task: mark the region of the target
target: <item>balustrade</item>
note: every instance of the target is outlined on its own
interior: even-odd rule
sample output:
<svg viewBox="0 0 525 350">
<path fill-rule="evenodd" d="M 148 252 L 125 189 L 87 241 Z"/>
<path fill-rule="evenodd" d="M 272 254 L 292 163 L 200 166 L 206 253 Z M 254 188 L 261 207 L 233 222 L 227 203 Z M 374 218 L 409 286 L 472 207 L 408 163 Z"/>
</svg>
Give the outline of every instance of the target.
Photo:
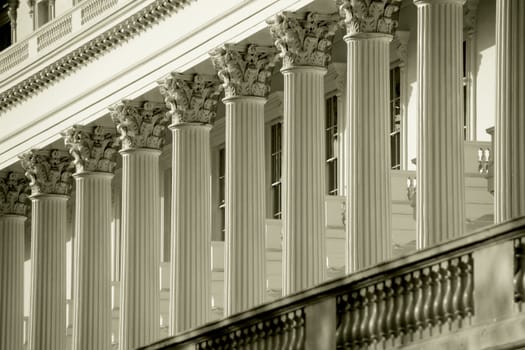
<svg viewBox="0 0 525 350">
<path fill-rule="evenodd" d="M 460 321 L 471 317 L 473 313 L 472 296 L 472 270 L 473 262 L 471 253 L 463 256 L 449 259 L 441 262 L 399 275 L 385 281 L 381 281 L 371 285 L 361 287 L 337 297 L 338 322 L 337 335 L 337 349 L 346 349 L 383 342 L 390 340 L 394 343 L 412 339 L 422 336 L 424 330 L 433 326 L 445 326 L 450 325 L 455 321 Z"/>
<path fill-rule="evenodd" d="M 196 347 L 197 350 L 240 349 L 273 349 L 277 350 L 300 349 L 304 349 L 305 339 L 305 313 L 303 309 L 297 309 L 249 324 L 240 324 L 238 328 L 234 327 L 218 334 L 198 343 Z"/>
</svg>

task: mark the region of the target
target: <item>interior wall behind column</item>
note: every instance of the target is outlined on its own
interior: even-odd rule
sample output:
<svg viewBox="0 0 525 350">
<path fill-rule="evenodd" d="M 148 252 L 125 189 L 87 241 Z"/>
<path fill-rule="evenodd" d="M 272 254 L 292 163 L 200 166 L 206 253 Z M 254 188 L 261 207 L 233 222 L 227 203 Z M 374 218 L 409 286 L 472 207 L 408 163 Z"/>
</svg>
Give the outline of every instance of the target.
<svg viewBox="0 0 525 350">
<path fill-rule="evenodd" d="M 490 137 L 486 132 L 487 128 L 494 126 L 495 116 L 496 80 L 495 74 L 496 68 L 495 41 L 495 0 L 481 0 L 478 7 L 477 28 L 477 61 L 478 65 L 477 80 L 477 94 L 476 98 L 477 112 L 477 139 L 481 141 L 490 141 Z"/>
<path fill-rule="evenodd" d="M 407 136 L 407 146 L 408 170 L 415 170 L 416 168 L 412 161 L 417 155 L 417 104 L 418 106 L 417 97 L 417 8 L 412 2 L 401 8 L 399 23 L 399 30 L 409 31 L 410 33 L 407 49 L 406 76 L 407 80 L 407 87 L 406 91 L 407 95 L 407 124 L 406 128 Z"/>
</svg>

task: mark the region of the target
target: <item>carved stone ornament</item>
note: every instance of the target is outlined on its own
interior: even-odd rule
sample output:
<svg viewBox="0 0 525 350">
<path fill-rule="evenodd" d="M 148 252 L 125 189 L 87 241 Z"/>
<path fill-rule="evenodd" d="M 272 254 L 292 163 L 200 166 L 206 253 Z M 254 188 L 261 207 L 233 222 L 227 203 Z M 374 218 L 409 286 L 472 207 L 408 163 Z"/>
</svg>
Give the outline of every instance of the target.
<svg viewBox="0 0 525 350">
<path fill-rule="evenodd" d="M 402 0 L 337 0 L 340 10 L 340 14 L 346 25 L 348 35 L 353 35 L 363 33 L 379 33 L 393 35 L 398 25 L 399 12 Z"/>
<path fill-rule="evenodd" d="M 30 180 L 29 186 L 30 186 L 32 195 L 47 194 L 51 194 L 70 195 L 72 188 L 72 179 L 71 177 L 73 168 L 70 155 L 65 151 L 53 149 L 51 150 L 32 150 L 20 156 L 21 166 L 24 168 L 26 177 Z"/>
<path fill-rule="evenodd" d="M 275 48 L 255 45 L 250 45 L 245 48 L 233 45 L 225 45 L 210 52 L 211 59 L 219 77 L 222 81 L 226 97 L 247 96 L 254 96 L 267 98 L 270 91 L 271 78 L 276 61 L 278 57 Z"/>
<path fill-rule="evenodd" d="M 398 30 L 395 34 L 393 39 L 392 44 L 395 49 L 395 51 L 400 62 L 400 66 L 405 66 L 407 62 L 408 52 L 408 43 L 410 32 L 408 31 L 402 31 Z"/>
<path fill-rule="evenodd" d="M 63 134 L 65 145 L 74 159 L 73 163 L 76 169 L 76 173 L 93 172 L 100 172 L 113 173 L 115 169 L 116 165 L 115 159 L 118 148 L 118 143 L 114 131 L 98 126 L 88 128 L 80 126 L 73 126 L 65 131 Z"/>
<path fill-rule="evenodd" d="M 30 204 L 28 198 L 30 194 L 30 190 L 27 178 L 22 173 L 12 172 L 0 173 L 0 215 L 5 214 L 26 215 Z"/>
<path fill-rule="evenodd" d="M 479 0 L 468 0 L 464 3 L 463 10 L 463 29 L 465 34 L 472 35 L 476 32 L 477 18 L 477 11 L 479 3 Z"/>
<path fill-rule="evenodd" d="M 283 67 L 284 69 L 296 66 L 314 66 L 326 68 L 331 59 L 331 51 L 333 40 L 335 33 L 338 28 L 338 18 L 337 14 L 326 15 L 317 13 L 310 12 L 302 14 L 297 14 L 289 12 L 284 12 L 275 16 L 267 21 L 270 26 L 270 31 L 275 41 L 275 45 L 278 49 L 283 60 Z"/>
<path fill-rule="evenodd" d="M 213 76 L 194 74 L 186 74 L 172 73 L 171 75 L 159 82 L 160 92 L 164 97 L 166 105 L 169 110 L 167 114 L 171 117 L 173 124 L 197 123 L 206 124 L 212 124 L 215 118 L 218 100 L 222 89 L 222 87 L 218 79 Z"/>
<path fill-rule="evenodd" d="M 120 135 L 121 149 L 124 150 L 139 148 L 160 149 L 163 145 L 165 141 L 165 132 L 169 119 L 163 106 L 150 102 L 139 103 L 127 100 L 123 100 L 122 102 L 110 107 L 111 118 L 116 125 L 117 130 Z"/>
</svg>

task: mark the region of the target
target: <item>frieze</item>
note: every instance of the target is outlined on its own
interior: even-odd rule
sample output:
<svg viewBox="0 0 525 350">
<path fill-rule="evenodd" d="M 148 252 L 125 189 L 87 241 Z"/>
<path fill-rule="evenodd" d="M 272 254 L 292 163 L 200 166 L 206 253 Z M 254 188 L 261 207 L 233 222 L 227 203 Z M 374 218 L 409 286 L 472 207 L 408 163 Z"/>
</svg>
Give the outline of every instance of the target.
<svg viewBox="0 0 525 350">
<path fill-rule="evenodd" d="M 256 45 L 249 45 L 245 47 L 226 44 L 210 52 L 211 59 L 219 77 L 222 81 L 226 97 L 253 96 L 267 98 L 270 91 L 271 78 L 277 57 L 276 48 Z"/>
<path fill-rule="evenodd" d="M 173 125 L 180 124 L 191 123 L 212 124 L 216 116 L 217 106 L 222 87 L 218 79 L 213 76 L 198 74 L 187 74 L 174 73 L 159 82 L 160 92 L 163 96 L 169 111 L 167 114 L 171 117 Z"/>
<path fill-rule="evenodd" d="M 69 152 L 73 157 L 73 162 L 77 174 L 87 172 L 99 172 L 114 173 L 116 165 L 115 159 L 118 148 L 118 142 L 114 130 L 98 126 L 91 127 L 89 128 L 75 125 L 64 132 L 63 135 L 65 145 Z"/>
<path fill-rule="evenodd" d="M 32 150 L 27 152 L 20 156 L 21 166 L 24 168 L 26 177 L 30 180 L 29 187 L 30 185 L 32 195 L 49 194 L 70 195 L 72 188 L 72 179 L 71 177 L 73 168 L 72 163 L 72 159 L 66 151 L 55 149 L 49 150 Z"/>
<path fill-rule="evenodd" d="M 302 13 L 283 12 L 266 21 L 270 26 L 270 31 L 275 41 L 275 45 L 279 51 L 280 55 L 283 59 L 283 69 L 299 66 L 314 66 L 326 68 L 331 59 L 331 52 L 334 36 L 339 26 L 337 14 L 321 14 L 312 12 Z"/>
</svg>

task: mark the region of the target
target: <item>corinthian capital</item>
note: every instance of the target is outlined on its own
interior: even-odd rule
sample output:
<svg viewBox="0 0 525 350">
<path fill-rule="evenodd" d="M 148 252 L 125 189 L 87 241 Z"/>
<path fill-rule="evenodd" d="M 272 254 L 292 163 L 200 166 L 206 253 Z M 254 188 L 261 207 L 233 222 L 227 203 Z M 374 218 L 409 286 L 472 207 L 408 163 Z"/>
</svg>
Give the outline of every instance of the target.
<svg viewBox="0 0 525 350">
<path fill-rule="evenodd" d="M 468 0 L 464 3 L 463 10 L 463 29 L 465 34 L 472 35 L 476 32 L 477 19 L 477 11 L 479 3 L 479 0 Z"/>
<path fill-rule="evenodd" d="M 22 173 L 12 172 L 8 172 L 0 174 L 0 215 L 5 214 L 26 215 L 29 207 L 28 197 L 30 193 L 30 190 L 27 179 Z"/>
<path fill-rule="evenodd" d="M 346 25 L 348 35 L 354 35 L 364 33 L 377 33 L 393 35 L 398 25 L 399 10 L 402 0 L 337 0 L 340 9 L 340 13 Z"/>
<path fill-rule="evenodd" d="M 275 48 L 262 46 L 252 45 L 245 47 L 230 45 L 225 45 L 210 52 L 212 62 L 223 85 L 226 97 L 247 96 L 267 97 L 270 91 L 271 76 L 275 65 L 277 56 Z"/>
<path fill-rule="evenodd" d="M 198 123 L 210 124 L 214 121 L 216 114 L 216 110 L 219 97 L 222 90 L 219 80 L 212 76 L 197 74 L 188 74 L 172 73 L 171 75 L 159 82 L 160 92 L 164 97 L 166 105 L 169 109 L 168 114 L 172 119 L 172 124 Z"/>
<path fill-rule="evenodd" d="M 159 104 L 151 102 L 136 102 L 127 100 L 123 100 L 122 102 L 110 107 L 111 117 L 116 126 L 117 130 L 120 135 L 121 149 L 124 150 L 139 148 L 160 149 L 163 145 L 165 141 L 165 130 L 169 120 L 164 107 Z"/>
<path fill-rule="evenodd" d="M 71 180 L 72 160 L 70 156 L 67 152 L 55 149 L 50 150 L 32 150 L 20 156 L 21 164 L 25 171 L 25 175 L 30 180 L 29 187 L 30 185 L 32 195 L 47 194 L 52 194 L 69 195 L 72 189 Z"/>
<path fill-rule="evenodd" d="M 283 58 L 283 68 L 290 68 L 296 66 L 309 66 L 326 67 L 331 59 L 331 49 L 334 35 L 338 27 L 338 18 L 336 14 L 326 15 L 310 12 L 302 14 L 297 14 L 289 12 L 282 12 L 266 22 L 270 25 L 270 30 L 272 35 L 275 40 L 275 46 L 279 49 L 281 57 Z"/>
<path fill-rule="evenodd" d="M 118 145 L 114 131 L 98 126 L 88 128 L 76 125 L 66 130 L 63 134 L 65 145 L 69 152 L 73 157 L 73 163 L 76 169 L 76 173 L 93 172 L 102 172 L 113 173 L 116 165 L 115 159 Z"/>
</svg>

